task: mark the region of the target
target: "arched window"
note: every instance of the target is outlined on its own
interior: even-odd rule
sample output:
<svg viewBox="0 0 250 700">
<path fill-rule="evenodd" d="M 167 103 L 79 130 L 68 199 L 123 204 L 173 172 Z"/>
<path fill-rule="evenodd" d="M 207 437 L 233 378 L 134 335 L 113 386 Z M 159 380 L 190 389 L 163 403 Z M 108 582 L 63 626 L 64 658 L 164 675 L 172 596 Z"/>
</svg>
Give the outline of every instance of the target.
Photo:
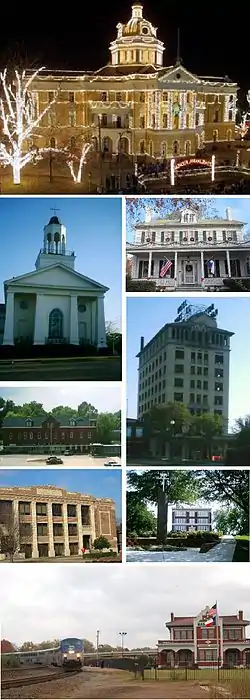
<svg viewBox="0 0 250 700">
<path fill-rule="evenodd" d="M 179 143 L 176 139 L 173 143 L 173 155 L 179 155 Z"/>
<path fill-rule="evenodd" d="M 63 338 L 63 315 L 60 309 L 54 309 L 50 312 L 49 319 L 49 338 Z"/>
</svg>

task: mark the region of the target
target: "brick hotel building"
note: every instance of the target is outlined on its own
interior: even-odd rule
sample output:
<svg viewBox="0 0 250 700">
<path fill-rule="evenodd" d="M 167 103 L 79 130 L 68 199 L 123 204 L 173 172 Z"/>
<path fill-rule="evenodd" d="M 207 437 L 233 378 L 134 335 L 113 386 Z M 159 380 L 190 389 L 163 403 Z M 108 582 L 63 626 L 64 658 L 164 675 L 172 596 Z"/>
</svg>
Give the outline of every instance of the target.
<svg viewBox="0 0 250 700">
<path fill-rule="evenodd" d="M 1 430 L 3 446 L 14 448 L 13 451 L 22 451 L 26 452 L 38 449 L 45 452 L 53 445 L 53 451 L 59 450 L 71 449 L 77 452 L 84 452 L 88 445 L 96 442 L 97 431 L 96 430 L 96 417 L 90 417 L 82 419 L 77 417 L 73 418 L 69 418 L 63 415 L 58 418 L 48 415 L 27 418 L 17 417 L 8 417 L 3 420 L 3 424 Z"/>
<path fill-rule="evenodd" d="M 115 505 L 112 499 L 95 497 L 75 492 L 70 492 L 54 486 L 42 486 L 38 487 L 0 487 L 0 529 L 5 532 L 11 531 L 17 542 L 17 553 L 22 555 L 25 559 L 45 557 L 67 557 L 81 555 L 82 548 L 89 550 L 93 545 L 94 540 L 100 536 L 104 536 L 109 540 L 111 549 L 117 552 L 117 536 L 115 510 Z"/>
<path fill-rule="evenodd" d="M 217 667 L 218 663 L 220 667 L 245 666 L 250 666 L 250 638 L 246 638 L 246 627 L 250 624 L 249 620 L 244 619 L 243 611 L 239 609 L 238 614 L 233 615 L 219 616 L 218 625 L 212 627 L 196 626 L 196 617 L 176 617 L 172 612 L 170 621 L 165 623 L 170 635 L 170 640 L 158 640 L 158 664 L 160 668 L 185 666 L 190 667 L 197 665 L 201 668 L 206 667 Z"/>
</svg>

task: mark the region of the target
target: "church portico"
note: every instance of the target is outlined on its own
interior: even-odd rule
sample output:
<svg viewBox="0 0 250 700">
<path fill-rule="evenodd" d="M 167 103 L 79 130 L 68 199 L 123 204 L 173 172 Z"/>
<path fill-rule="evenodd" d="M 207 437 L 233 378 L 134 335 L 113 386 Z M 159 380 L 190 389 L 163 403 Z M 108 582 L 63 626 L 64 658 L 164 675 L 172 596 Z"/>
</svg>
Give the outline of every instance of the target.
<svg viewBox="0 0 250 700">
<path fill-rule="evenodd" d="M 36 262 L 36 271 L 5 281 L 6 312 L 3 345 L 27 344 L 42 345 L 48 344 L 93 345 L 97 347 L 106 347 L 105 315 L 104 308 L 104 296 L 108 289 L 99 283 L 76 272 L 72 266 L 73 256 L 69 253 L 69 265 L 67 265 L 67 255 L 65 247 L 66 229 L 61 225 L 56 217 L 52 217 L 53 237 L 51 233 L 50 245 L 43 249 Z M 49 234 L 50 223 L 45 227 L 47 240 Z M 60 225 L 63 232 L 62 243 L 60 237 Z"/>
</svg>

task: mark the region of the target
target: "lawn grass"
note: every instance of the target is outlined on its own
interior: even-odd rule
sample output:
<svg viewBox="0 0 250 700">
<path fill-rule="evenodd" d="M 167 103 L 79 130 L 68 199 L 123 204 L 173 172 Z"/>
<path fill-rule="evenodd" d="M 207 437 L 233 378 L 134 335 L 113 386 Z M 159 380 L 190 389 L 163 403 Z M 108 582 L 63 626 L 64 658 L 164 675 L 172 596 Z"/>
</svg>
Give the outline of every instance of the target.
<svg viewBox="0 0 250 700">
<path fill-rule="evenodd" d="M 235 562 L 249 562 L 250 560 L 250 536 L 248 535 L 239 536 L 235 535 L 236 545 L 233 558 L 234 563 Z"/>
</svg>

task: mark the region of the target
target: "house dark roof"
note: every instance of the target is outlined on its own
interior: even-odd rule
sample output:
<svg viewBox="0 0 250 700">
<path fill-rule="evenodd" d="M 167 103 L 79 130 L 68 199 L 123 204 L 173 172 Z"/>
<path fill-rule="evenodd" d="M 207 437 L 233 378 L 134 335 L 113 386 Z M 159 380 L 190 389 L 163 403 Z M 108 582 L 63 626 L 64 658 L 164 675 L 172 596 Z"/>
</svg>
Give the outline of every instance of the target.
<svg viewBox="0 0 250 700">
<path fill-rule="evenodd" d="M 171 628 L 185 625 L 190 626 L 194 624 L 195 617 L 174 617 L 174 621 L 169 621 L 165 623 L 165 627 Z M 228 624 L 228 625 L 232 624 L 237 626 L 245 626 L 250 625 L 250 621 L 246 620 L 240 620 L 237 615 L 223 616 L 219 615 L 219 618 L 223 620 L 223 624 Z"/>
<path fill-rule="evenodd" d="M 70 420 L 74 419 L 76 422 L 76 426 L 90 426 L 90 420 L 93 427 L 93 419 L 96 417 L 90 418 L 86 418 L 82 419 L 77 416 L 68 418 L 70 417 L 63 415 L 56 418 L 50 415 L 40 415 L 42 416 L 30 417 L 31 418 L 14 417 L 4 418 L 2 428 L 23 428 L 27 427 L 27 420 L 32 420 L 32 427 L 41 427 L 43 422 L 47 421 L 46 420 L 59 422 L 61 427 L 71 427 Z"/>
<path fill-rule="evenodd" d="M 50 218 L 49 225 L 52 224 L 60 225 L 60 222 L 57 216 L 53 216 Z"/>
</svg>

